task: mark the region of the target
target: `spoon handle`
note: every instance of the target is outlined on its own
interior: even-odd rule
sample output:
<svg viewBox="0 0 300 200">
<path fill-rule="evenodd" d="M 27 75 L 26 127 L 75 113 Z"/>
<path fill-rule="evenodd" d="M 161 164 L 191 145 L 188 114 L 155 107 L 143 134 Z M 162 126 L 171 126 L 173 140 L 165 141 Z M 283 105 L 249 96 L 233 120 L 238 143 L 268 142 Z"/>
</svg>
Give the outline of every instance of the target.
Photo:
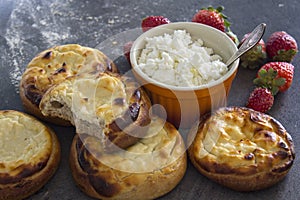
<svg viewBox="0 0 300 200">
<path fill-rule="evenodd" d="M 231 57 L 230 58 L 226 63 L 227 67 L 228 67 L 237 59 L 252 48 L 259 42 L 263 35 L 265 31 L 266 25 L 265 23 L 261 23 L 253 30 L 241 45 L 236 53 Z"/>
</svg>

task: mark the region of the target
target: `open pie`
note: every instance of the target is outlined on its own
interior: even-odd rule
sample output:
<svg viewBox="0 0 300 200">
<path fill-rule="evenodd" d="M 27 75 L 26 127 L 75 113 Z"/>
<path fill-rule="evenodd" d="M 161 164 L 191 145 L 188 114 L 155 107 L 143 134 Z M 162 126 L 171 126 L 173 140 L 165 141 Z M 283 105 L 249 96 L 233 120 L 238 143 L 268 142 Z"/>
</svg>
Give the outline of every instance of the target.
<svg viewBox="0 0 300 200">
<path fill-rule="evenodd" d="M 218 110 L 206 116 L 199 124 L 189 136 L 189 141 L 191 144 L 188 150 L 189 156 L 195 167 L 205 176 L 223 185 L 238 191 L 249 191 L 262 189 L 273 185 L 285 177 L 292 165 L 295 157 L 293 142 L 291 137 L 282 124 L 269 115 L 246 108 L 240 107 L 226 107 Z"/>
</svg>

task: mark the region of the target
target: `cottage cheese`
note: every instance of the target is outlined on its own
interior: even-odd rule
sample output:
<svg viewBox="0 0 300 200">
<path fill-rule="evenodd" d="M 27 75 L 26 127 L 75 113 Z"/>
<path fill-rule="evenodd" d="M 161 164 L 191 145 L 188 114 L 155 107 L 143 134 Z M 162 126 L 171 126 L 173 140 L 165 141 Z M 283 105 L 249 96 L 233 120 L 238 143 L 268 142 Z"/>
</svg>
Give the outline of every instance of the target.
<svg viewBox="0 0 300 200">
<path fill-rule="evenodd" d="M 184 30 L 176 30 L 171 34 L 165 34 L 161 36 L 146 38 L 146 45 L 141 54 L 138 60 L 138 64 L 142 71 L 150 77 L 162 83 L 174 86 L 199 86 L 217 80 L 227 72 L 227 67 L 222 61 L 221 55 L 214 54 L 213 49 L 203 46 L 203 40 L 199 39 L 193 41 L 190 34 Z"/>
</svg>

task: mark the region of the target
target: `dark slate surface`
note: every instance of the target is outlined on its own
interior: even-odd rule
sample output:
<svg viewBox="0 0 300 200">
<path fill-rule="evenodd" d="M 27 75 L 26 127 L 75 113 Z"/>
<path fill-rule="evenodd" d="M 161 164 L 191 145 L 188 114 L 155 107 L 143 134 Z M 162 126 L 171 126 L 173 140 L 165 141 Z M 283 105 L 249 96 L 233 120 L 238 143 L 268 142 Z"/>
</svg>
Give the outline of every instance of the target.
<svg viewBox="0 0 300 200">
<path fill-rule="evenodd" d="M 240 0 L 223 1 L 219 0 L 211 1 L 207 0 L 199 1 L 187 0 L 183 1 L 163 0 L 136 0 L 132 1 L 116 0 L 88 0 L 84 1 L 74 0 L 50 0 L 46 1 L 38 0 L 0 0 L 0 71 L 1 75 L 0 82 L 0 109 L 13 109 L 23 111 L 18 92 L 18 83 L 26 65 L 37 53 L 52 46 L 70 43 L 75 43 L 92 47 L 104 47 L 111 51 L 106 45 L 110 38 L 115 39 L 115 34 L 125 38 L 121 41 L 114 44 L 120 48 L 113 48 L 114 52 L 110 52 L 119 65 L 123 65 L 124 71 L 128 67 L 124 59 L 120 58 L 122 42 L 127 39 L 126 32 L 140 33 L 131 29 L 139 28 L 142 17 L 150 15 L 164 15 L 172 21 L 190 21 L 193 15 L 199 8 L 211 5 L 215 6 L 224 5 L 226 14 L 232 23 L 232 29 L 240 38 L 246 33 L 250 31 L 258 24 L 262 22 L 267 23 L 267 29 L 264 37 L 265 41 L 272 32 L 282 30 L 286 31 L 300 41 L 299 14 L 300 0 L 266 0 L 262 1 Z M 185 176 L 181 182 L 173 191 L 160 199 L 241 199 L 247 200 L 254 199 L 300 199 L 300 180 L 299 166 L 300 162 L 297 156 L 294 165 L 287 177 L 280 183 L 266 190 L 248 193 L 241 193 L 230 190 L 216 184 L 199 174 L 190 163 Z M 69 149 L 74 132 L 74 128 L 66 128 L 50 125 L 56 131 L 62 145 L 62 158 L 59 169 L 50 182 L 29 199 L 90 199 L 81 192 L 73 182 L 68 163 Z M 286 93 L 276 96 L 274 106 L 269 113 L 281 122 L 291 134 L 294 140 L 296 148 L 296 154 L 300 153 L 300 134 L 298 130 L 300 125 L 299 114 L 300 105 L 299 101 L 300 71 L 298 67 L 300 58 L 298 54 L 293 63 L 295 67 L 295 77 L 292 87 Z M 234 81 L 228 102 L 229 105 L 244 106 L 250 92 L 253 88 L 252 80 L 256 72 L 240 68 Z"/>
</svg>

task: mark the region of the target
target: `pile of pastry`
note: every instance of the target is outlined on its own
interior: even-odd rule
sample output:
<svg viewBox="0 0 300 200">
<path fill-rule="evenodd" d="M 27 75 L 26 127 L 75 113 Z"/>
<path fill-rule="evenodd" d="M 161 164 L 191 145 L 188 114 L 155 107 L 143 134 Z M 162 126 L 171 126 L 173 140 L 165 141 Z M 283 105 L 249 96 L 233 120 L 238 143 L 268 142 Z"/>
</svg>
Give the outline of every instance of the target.
<svg viewBox="0 0 300 200">
<path fill-rule="evenodd" d="M 151 113 L 151 102 L 141 86 L 131 77 L 119 74 L 117 66 L 99 50 L 74 44 L 69 44 L 51 48 L 40 53 L 28 64 L 20 83 L 20 95 L 27 114 L 11 110 L 0 111 L 0 199 L 21 199 L 30 196 L 47 183 L 57 169 L 60 159 L 60 144 L 54 132 L 41 121 L 45 121 L 60 125 L 72 125 L 77 129 L 70 150 L 70 165 L 74 181 L 83 192 L 92 197 L 100 199 L 152 199 L 157 198 L 173 190 L 183 178 L 187 167 L 187 153 L 193 164 L 200 173 L 225 186 L 238 191 L 251 191 L 266 188 L 283 179 L 291 167 L 295 156 L 292 138 L 280 123 L 270 116 L 250 109 L 238 107 L 221 108 L 204 116 L 189 131 L 187 142 L 172 124 Z"/>
</svg>

